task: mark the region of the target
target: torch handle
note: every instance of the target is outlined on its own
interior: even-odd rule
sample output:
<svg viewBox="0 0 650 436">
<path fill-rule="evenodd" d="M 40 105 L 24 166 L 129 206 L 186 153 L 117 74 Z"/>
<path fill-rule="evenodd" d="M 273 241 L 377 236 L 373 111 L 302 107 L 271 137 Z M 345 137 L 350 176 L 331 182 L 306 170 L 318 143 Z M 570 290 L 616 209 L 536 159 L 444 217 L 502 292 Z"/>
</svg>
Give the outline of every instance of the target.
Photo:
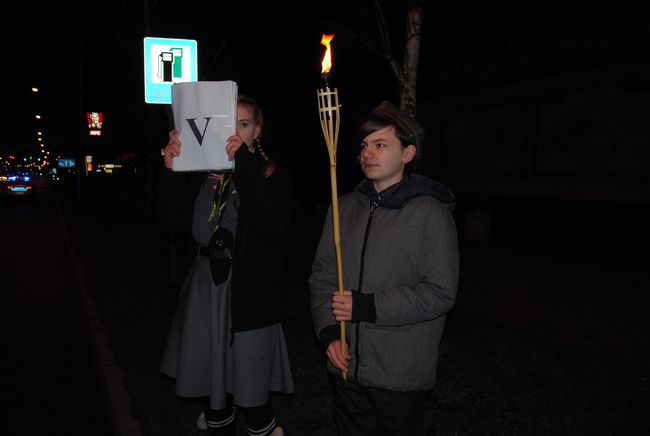
<svg viewBox="0 0 650 436">
<path fill-rule="evenodd" d="M 344 295 L 344 288 L 342 268 L 342 260 L 340 244 L 340 234 L 338 201 L 336 167 L 336 154 L 340 121 L 338 115 L 339 111 L 338 92 L 336 88 L 332 89 L 328 87 L 317 91 L 320 120 L 330 160 L 330 173 L 334 238 L 337 262 L 338 282 L 338 290 L 340 295 Z M 345 321 L 340 321 L 341 351 L 344 356 L 348 355 L 347 351 Z M 347 372 L 343 372 L 343 378 L 347 382 Z"/>
<path fill-rule="evenodd" d="M 336 163 L 335 161 L 330 164 L 330 174 L 332 198 L 332 210 L 334 237 L 337 264 L 338 280 L 338 288 L 340 296 L 344 294 L 344 290 L 340 236 L 339 212 L 338 203 L 336 167 Z M 345 322 L 343 319 L 340 323 L 341 351 L 344 356 L 347 356 L 346 333 Z M 347 372 L 343 372 L 343 377 L 346 382 L 347 380 Z"/>
</svg>

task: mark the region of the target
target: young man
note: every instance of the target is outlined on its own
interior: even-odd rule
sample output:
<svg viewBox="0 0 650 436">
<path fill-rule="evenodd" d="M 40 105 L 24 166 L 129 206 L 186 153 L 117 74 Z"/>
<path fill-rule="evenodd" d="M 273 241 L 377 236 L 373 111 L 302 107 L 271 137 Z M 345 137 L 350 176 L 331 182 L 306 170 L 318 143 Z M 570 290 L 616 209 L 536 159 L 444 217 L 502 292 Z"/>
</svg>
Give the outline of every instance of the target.
<svg viewBox="0 0 650 436">
<path fill-rule="evenodd" d="M 457 233 L 452 213 L 456 199 L 444 186 L 423 176 L 409 175 L 413 160 L 421 156 L 424 131 L 417 122 L 388 102 L 384 102 L 362 118 L 359 131 L 361 142 L 359 162 L 366 177 L 351 193 L 341 197 L 339 203 L 344 295 L 339 295 L 331 207 L 326 219 L 309 280 L 311 291 L 311 309 L 316 333 L 327 351 L 328 365 L 334 385 L 334 419 L 340 435 L 396 435 L 413 436 L 423 434 L 425 394 L 433 388 L 436 374 L 438 350 L 447 312 L 452 308 L 456 297 L 459 263 Z M 341 350 L 339 321 L 346 321 L 346 351 Z"/>
</svg>

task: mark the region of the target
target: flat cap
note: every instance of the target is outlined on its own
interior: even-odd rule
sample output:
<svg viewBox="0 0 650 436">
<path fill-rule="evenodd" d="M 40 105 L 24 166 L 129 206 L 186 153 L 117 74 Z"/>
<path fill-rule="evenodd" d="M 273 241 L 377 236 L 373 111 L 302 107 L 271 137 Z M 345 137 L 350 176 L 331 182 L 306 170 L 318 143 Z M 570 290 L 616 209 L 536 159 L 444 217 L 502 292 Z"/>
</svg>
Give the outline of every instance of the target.
<svg viewBox="0 0 650 436">
<path fill-rule="evenodd" d="M 415 159 L 420 159 L 422 156 L 422 150 L 424 143 L 424 138 L 425 130 L 418 122 L 403 111 L 388 101 L 382 101 L 379 105 L 372 110 L 371 114 L 376 115 L 384 119 L 390 123 L 399 127 L 411 136 L 410 141 L 416 148 L 416 152 Z"/>
</svg>

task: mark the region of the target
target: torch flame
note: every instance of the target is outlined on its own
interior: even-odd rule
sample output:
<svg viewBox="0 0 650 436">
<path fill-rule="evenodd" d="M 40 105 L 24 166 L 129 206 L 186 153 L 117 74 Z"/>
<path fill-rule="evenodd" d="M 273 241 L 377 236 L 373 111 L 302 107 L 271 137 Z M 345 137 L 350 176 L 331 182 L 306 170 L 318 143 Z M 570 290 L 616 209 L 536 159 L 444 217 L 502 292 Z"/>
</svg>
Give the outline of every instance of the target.
<svg viewBox="0 0 650 436">
<path fill-rule="evenodd" d="M 329 73 L 332 65 L 331 56 L 330 41 L 334 38 L 334 34 L 328 35 L 323 33 L 322 37 L 321 44 L 326 47 L 326 51 L 323 57 L 322 64 L 322 73 Z"/>
</svg>

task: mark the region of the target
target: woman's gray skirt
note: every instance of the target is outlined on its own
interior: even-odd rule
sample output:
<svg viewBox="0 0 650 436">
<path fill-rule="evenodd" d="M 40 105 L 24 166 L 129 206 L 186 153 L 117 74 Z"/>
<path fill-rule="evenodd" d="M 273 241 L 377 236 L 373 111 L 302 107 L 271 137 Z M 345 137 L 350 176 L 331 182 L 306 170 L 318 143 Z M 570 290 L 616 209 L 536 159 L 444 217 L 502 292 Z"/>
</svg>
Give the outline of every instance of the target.
<svg viewBox="0 0 650 436">
<path fill-rule="evenodd" d="M 293 393 L 293 385 L 287 348 L 281 324 L 243 332 L 230 333 L 230 279 L 216 287 L 212 282 L 207 258 L 199 256 L 194 262 L 183 285 L 177 309 L 171 327 L 161 366 L 162 372 L 176 379 L 176 394 L 181 397 L 201 397 L 210 396 L 210 407 L 217 410 L 226 407 L 226 393 L 232 394 L 236 405 L 246 407 L 260 406 L 267 402 L 271 391 Z"/>
</svg>

